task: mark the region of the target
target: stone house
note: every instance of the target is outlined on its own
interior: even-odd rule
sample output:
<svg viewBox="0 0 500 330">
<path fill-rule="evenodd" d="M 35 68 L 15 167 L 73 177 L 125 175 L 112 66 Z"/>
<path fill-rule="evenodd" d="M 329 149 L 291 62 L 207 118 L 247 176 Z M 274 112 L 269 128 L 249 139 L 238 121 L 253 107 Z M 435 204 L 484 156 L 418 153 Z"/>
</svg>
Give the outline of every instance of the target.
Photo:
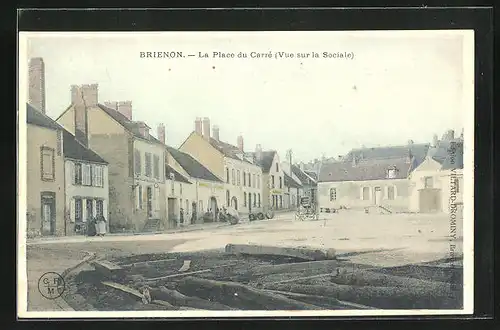
<svg viewBox="0 0 500 330">
<path fill-rule="evenodd" d="M 27 170 L 27 186 L 18 189 L 26 189 L 27 199 L 27 208 L 26 212 L 27 220 L 27 237 L 43 235 L 54 235 L 61 236 L 66 234 L 67 230 L 65 218 L 65 203 L 64 196 L 65 192 L 64 177 L 63 132 L 63 128 L 50 118 L 26 103 L 27 143 L 26 158 Z"/>
<path fill-rule="evenodd" d="M 376 207 L 392 212 L 408 212 L 410 204 L 410 184 L 409 175 L 423 160 L 429 148 L 429 144 L 415 144 L 411 141 L 408 145 L 390 147 L 357 149 L 352 151 L 340 162 L 324 164 L 320 170 L 318 184 L 318 205 L 321 211 L 328 209 L 337 209 L 344 207 L 353 209 L 360 208 Z"/>
<path fill-rule="evenodd" d="M 439 141 L 430 149 L 428 154 L 424 161 L 412 172 L 409 178 L 411 183 L 411 191 L 410 210 L 414 212 L 428 213 L 432 212 L 455 213 L 462 213 L 463 205 L 463 192 L 464 188 L 463 171 L 464 164 L 463 159 L 463 139 L 453 139 Z"/>
<path fill-rule="evenodd" d="M 262 209 L 262 203 L 264 200 L 262 197 L 263 180 L 261 167 L 253 162 L 253 158 L 248 156 L 244 151 L 244 144 L 242 135 L 237 138 L 237 146 L 228 143 L 221 140 L 219 136 L 219 128 L 214 125 L 212 137 L 211 132 L 210 121 L 207 117 L 203 119 L 197 118 L 195 122 L 195 129 L 183 143 L 179 148 L 179 150 L 190 155 L 205 167 L 219 179 L 223 182 L 224 192 L 225 196 L 222 203 L 218 203 L 218 207 L 226 206 L 235 208 L 240 213 L 246 213 L 255 212 Z"/>
<path fill-rule="evenodd" d="M 303 195 L 309 197 L 312 203 L 316 203 L 317 193 L 317 173 L 312 171 L 308 171 L 296 165 L 292 165 L 291 170 L 294 176 L 300 183 L 302 187 Z"/>
<path fill-rule="evenodd" d="M 107 221 L 108 217 L 109 189 L 108 184 L 108 163 L 92 150 L 86 147 L 82 144 L 69 132 L 64 129 L 63 134 L 64 145 L 63 150 L 65 165 L 65 206 L 67 211 L 66 217 L 70 219 L 67 223 L 67 234 L 86 234 L 85 225 L 93 217 L 103 216 Z"/>
<path fill-rule="evenodd" d="M 180 216 L 180 209 L 183 208 L 184 225 L 202 222 L 203 215 L 207 212 L 212 213 L 212 221 L 217 221 L 217 209 L 221 208 L 224 204 L 225 196 L 224 182 L 203 165 L 190 155 L 172 147 L 166 145 L 166 171 L 167 177 L 166 184 L 168 217 L 170 226 L 177 226 Z"/>
<path fill-rule="evenodd" d="M 125 230 L 142 231 L 151 224 L 159 230 L 165 227 L 166 215 L 165 196 L 165 153 L 164 144 L 150 134 L 150 128 L 144 122 L 132 120 L 132 105 L 130 101 L 114 102 L 108 102 L 104 105 L 98 102 L 98 84 L 71 86 L 72 103 L 56 120 L 69 131 L 85 146 L 90 148 L 108 161 L 109 183 L 109 221 L 110 231 L 121 231 Z"/>
</svg>

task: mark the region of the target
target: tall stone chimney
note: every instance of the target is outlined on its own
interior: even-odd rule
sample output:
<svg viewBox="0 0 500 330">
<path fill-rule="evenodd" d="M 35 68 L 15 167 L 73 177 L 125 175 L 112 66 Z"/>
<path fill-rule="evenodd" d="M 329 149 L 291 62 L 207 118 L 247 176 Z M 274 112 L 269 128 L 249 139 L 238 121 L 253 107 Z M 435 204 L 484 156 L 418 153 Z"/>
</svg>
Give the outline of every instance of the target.
<svg viewBox="0 0 500 330">
<path fill-rule="evenodd" d="M 262 148 L 260 144 L 257 144 L 256 146 L 255 153 L 256 159 L 259 163 L 262 159 Z"/>
<path fill-rule="evenodd" d="M 242 137 L 241 135 L 237 137 L 237 145 L 238 149 L 242 152 L 244 152 L 244 144 L 243 135 Z"/>
<path fill-rule="evenodd" d="M 210 121 L 208 117 L 204 117 L 206 118 L 203 118 L 203 136 L 206 140 L 210 140 Z"/>
<path fill-rule="evenodd" d="M 88 146 L 88 109 L 97 105 L 98 103 L 98 84 L 86 84 L 82 85 L 71 85 L 71 99 L 74 107 L 75 115 L 75 136 L 80 142 L 86 146 Z"/>
<path fill-rule="evenodd" d="M 157 128 L 157 134 L 158 140 L 164 144 L 165 144 L 165 127 L 163 123 L 160 123 Z"/>
<path fill-rule="evenodd" d="M 45 67 L 44 62 L 42 58 L 32 58 L 29 62 L 29 76 L 28 103 L 41 112 L 45 114 Z"/>
<path fill-rule="evenodd" d="M 133 116 L 132 115 L 132 101 L 120 101 L 118 102 L 117 103 L 117 111 L 123 115 L 129 120 L 132 121 Z"/>
<path fill-rule="evenodd" d="M 202 134 L 202 122 L 201 118 L 197 117 L 195 120 L 195 132 L 201 136 Z"/>
<path fill-rule="evenodd" d="M 116 111 L 117 111 L 118 107 L 117 106 L 117 102 L 115 101 L 106 101 L 105 100 L 104 105 L 107 107 Z"/>
<path fill-rule="evenodd" d="M 219 138 L 219 127 L 216 125 L 214 125 L 212 129 L 213 129 L 212 134 L 213 134 L 213 138 L 217 141 L 221 140 Z"/>
</svg>

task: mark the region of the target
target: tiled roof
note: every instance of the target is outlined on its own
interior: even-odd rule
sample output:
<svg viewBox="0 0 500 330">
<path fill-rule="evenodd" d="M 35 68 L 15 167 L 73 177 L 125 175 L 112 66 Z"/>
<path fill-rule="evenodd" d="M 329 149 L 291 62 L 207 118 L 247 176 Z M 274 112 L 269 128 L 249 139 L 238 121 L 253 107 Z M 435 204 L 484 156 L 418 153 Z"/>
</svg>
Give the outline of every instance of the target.
<svg viewBox="0 0 500 330">
<path fill-rule="evenodd" d="M 402 179 L 407 178 L 409 173 L 418 165 L 415 158 L 410 162 L 407 161 L 408 157 L 403 158 L 382 159 L 372 160 L 360 160 L 355 166 L 352 161 L 350 162 L 342 162 L 326 164 L 320 169 L 319 182 L 359 181 L 378 180 L 382 180 L 386 179 L 387 171 L 389 169 L 396 168 L 396 173 L 394 179 Z"/>
<path fill-rule="evenodd" d="M 139 123 L 134 121 L 129 120 L 129 119 L 119 112 L 104 105 L 98 103 L 98 107 L 108 114 L 112 118 L 119 123 L 136 137 L 139 138 L 148 140 L 151 142 L 164 145 L 163 143 L 150 134 L 148 138 L 146 138 L 140 133 L 139 128 Z M 150 127 L 146 125 L 148 128 Z"/>
<path fill-rule="evenodd" d="M 165 166 L 166 180 L 170 180 L 170 174 L 173 174 L 174 176 L 174 180 L 180 182 L 191 184 L 191 182 L 184 176 L 178 172 L 173 168 L 170 165 L 166 164 Z"/>
<path fill-rule="evenodd" d="M 319 179 L 317 177 L 317 173 L 313 171 L 307 170 L 303 171 L 313 179 L 315 180 Z"/>
<path fill-rule="evenodd" d="M 32 106 L 30 104 L 26 104 L 26 111 L 27 117 L 26 122 L 29 124 L 35 125 L 51 129 L 58 130 L 63 130 L 63 127 L 59 125 L 59 124 L 49 117 L 41 112 L 37 110 Z"/>
<path fill-rule="evenodd" d="M 228 143 L 212 138 L 210 138 L 210 144 L 215 148 L 221 152 L 224 156 L 234 159 L 242 161 L 247 163 L 251 163 L 243 157 L 238 156 L 241 155 L 245 155 L 237 147 Z"/>
<path fill-rule="evenodd" d="M 314 183 L 310 180 L 310 179 L 305 173 L 305 171 L 303 171 L 297 166 L 296 165 L 292 165 L 291 170 L 292 168 L 292 173 L 297 176 L 297 178 L 301 181 L 302 185 L 310 185 Z"/>
<path fill-rule="evenodd" d="M 289 174 L 284 173 L 284 185 L 288 187 L 295 188 L 300 188 L 303 186 L 301 185 L 288 175 Z"/>
<path fill-rule="evenodd" d="M 65 130 L 63 132 L 63 153 L 65 157 L 73 159 L 93 162 L 107 164 L 107 162 L 95 152 L 81 144 L 81 143 L 77 141 L 76 137 L 69 132 Z"/>
<path fill-rule="evenodd" d="M 358 159 L 380 159 L 399 158 L 403 158 L 408 156 L 410 150 L 412 155 L 412 156 L 416 158 L 419 163 L 424 160 L 429 150 L 430 144 L 411 144 L 413 145 L 392 146 L 384 147 L 364 148 L 354 149 L 349 152 L 344 159 L 346 161 L 352 161 L 354 156 Z"/>
<path fill-rule="evenodd" d="M 250 156 L 254 159 L 254 163 L 260 166 L 262 169 L 264 173 L 269 173 L 270 170 L 273 162 L 276 151 L 272 150 L 270 151 L 262 151 L 261 153 L 262 155 L 260 161 L 256 156 L 256 152 L 253 152 L 245 153 Z"/>
<path fill-rule="evenodd" d="M 32 107 L 31 105 L 27 104 L 27 123 L 52 129 L 63 131 L 63 153 L 65 157 L 78 160 L 82 160 L 99 163 L 107 164 L 107 162 L 95 152 L 81 144 L 74 136 L 55 121 L 41 112 Z"/>
<path fill-rule="evenodd" d="M 188 174 L 192 177 L 205 180 L 219 182 L 223 182 L 209 170 L 200 163 L 198 161 L 188 154 L 180 151 L 172 147 L 168 146 L 166 148 L 171 155 Z"/>
</svg>

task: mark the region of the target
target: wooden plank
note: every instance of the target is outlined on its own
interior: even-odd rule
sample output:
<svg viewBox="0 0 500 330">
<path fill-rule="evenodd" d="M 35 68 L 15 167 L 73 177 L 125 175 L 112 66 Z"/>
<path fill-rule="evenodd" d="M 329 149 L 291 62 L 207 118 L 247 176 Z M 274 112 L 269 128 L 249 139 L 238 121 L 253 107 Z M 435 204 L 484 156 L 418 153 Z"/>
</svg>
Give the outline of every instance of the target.
<svg viewBox="0 0 500 330">
<path fill-rule="evenodd" d="M 320 260 L 335 259 L 335 249 L 316 249 L 306 248 L 284 247 L 272 246 L 237 244 L 228 244 L 225 248 L 225 253 L 236 254 L 263 255 L 275 255 L 293 257 L 305 260 Z"/>
<path fill-rule="evenodd" d="M 97 260 L 93 262 L 92 261 L 92 265 L 98 273 L 105 277 L 111 277 L 111 278 L 115 277 L 124 276 L 125 272 L 125 269 L 118 265 L 108 261 L 104 260 Z"/>
<path fill-rule="evenodd" d="M 143 299 L 143 294 L 137 290 L 134 289 L 118 283 L 106 281 L 102 281 L 104 282 L 100 282 L 104 285 L 121 291 L 133 296 L 138 299 L 141 300 Z"/>
<path fill-rule="evenodd" d="M 189 270 L 191 264 L 191 260 L 184 260 L 182 267 L 177 271 L 182 272 L 187 272 L 185 271 Z"/>
<path fill-rule="evenodd" d="M 209 310 L 232 310 L 233 308 L 216 302 L 202 299 L 198 297 L 193 297 L 184 295 L 176 290 L 167 289 L 166 287 L 162 287 L 158 288 L 150 288 L 149 291 L 154 302 L 158 300 L 166 302 L 172 306 L 181 307 L 186 307 L 198 309 Z"/>
<path fill-rule="evenodd" d="M 324 273 L 331 272 L 335 271 L 339 264 L 339 262 L 335 260 L 325 260 L 321 261 L 314 261 L 294 263 L 288 263 L 275 265 L 271 265 L 259 266 L 248 271 L 249 275 L 254 276 L 260 276 L 285 273 L 302 272 L 309 270 L 314 270 L 315 272 Z"/>
<path fill-rule="evenodd" d="M 172 262 L 178 260 L 176 259 L 162 259 L 158 260 L 153 260 L 128 264 L 126 264 L 120 265 L 124 268 L 132 268 L 130 267 L 137 268 L 142 268 L 152 266 L 163 266 L 167 265 Z"/>
<path fill-rule="evenodd" d="M 229 306 L 247 310 L 321 310 L 321 307 L 291 299 L 281 295 L 272 293 L 257 289 L 253 287 L 239 283 L 233 282 L 227 282 L 204 279 L 190 276 L 182 279 L 177 286 L 178 290 L 185 294 L 194 295 L 207 300 L 216 301 Z"/>
<path fill-rule="evenodd" d="M 190 272 L 186 272 L 168 275 L 160 277 L 152 278 L 145 278 L 145 282 L 149 284 L 151 283 L 155 283 L 157 284 L 162 283 L 158 281 L 167 280 L 173 278 L 187 276 L 195 274 L 210 272 L 213 271 L 210 269 L 204 269 L 206 270 L 202 270 Z"/>
</svg>

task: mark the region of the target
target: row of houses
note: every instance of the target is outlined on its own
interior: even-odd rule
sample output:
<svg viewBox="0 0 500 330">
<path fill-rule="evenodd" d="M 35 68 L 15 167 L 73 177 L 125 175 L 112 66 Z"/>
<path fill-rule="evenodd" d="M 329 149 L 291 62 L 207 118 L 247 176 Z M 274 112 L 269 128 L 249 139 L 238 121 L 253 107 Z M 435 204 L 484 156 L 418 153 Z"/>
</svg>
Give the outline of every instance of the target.
<svg viewBox="0 0 500 330">
<path fill-rule="evenodd" d="M 423 213 L 436 212 L 451 213 L 462 212 L 464 180 L 463 174 L 464 160 L 463 134 L 456 138 L 454 131 L 450 129 L 439 141 L 435 135 L 431 144 L 415 144 L 410 140 L 407 145 L 399 146 L 355 149 L 350 152 L 339 161 L 322 165 L 318 182 L 318 198 L 319 208 L 327 210 L 345 208 L 368 208 L 373 207 L 389 212 L 418 212 Z"/>
<path fill-rule="evenodd" d="M 170 147 L 165 140 L 166 133 L 164 124 L 159 124 L 155 138 L 146 122 L 133 120 L 132 102 L 126 101 L 100 103 L 98 97 L 98 84 L 71 86 L 71 103 L 55 121 L 38 109 L 27 103 L 28 148 L 28 235 L 69 235 L 83 233 L 82 228 L 93 217 L 103 216 L 107 219 L 108 229 L 113 232 L 127 231 L 160 230 L 177 227 L 179 223 L 192 224 L 204 221 L 216 221 L 218 213 L 222 207 L 230 206 L 244 214 L 258 211 L 288 209 L 295 207 L 301 195 L 314 195 L 315 181 L 297 166 L 280 162 L 278 153 L 273 150 L 264 150 L 258 145 L 253 152 L 245 151 L 242 136 L 238 137 L 236 145 L 220 140 L 218 126 L 211 127 L 209 118 L 196 118 L 193 131 L 179 148 Z"/>
</svg>

